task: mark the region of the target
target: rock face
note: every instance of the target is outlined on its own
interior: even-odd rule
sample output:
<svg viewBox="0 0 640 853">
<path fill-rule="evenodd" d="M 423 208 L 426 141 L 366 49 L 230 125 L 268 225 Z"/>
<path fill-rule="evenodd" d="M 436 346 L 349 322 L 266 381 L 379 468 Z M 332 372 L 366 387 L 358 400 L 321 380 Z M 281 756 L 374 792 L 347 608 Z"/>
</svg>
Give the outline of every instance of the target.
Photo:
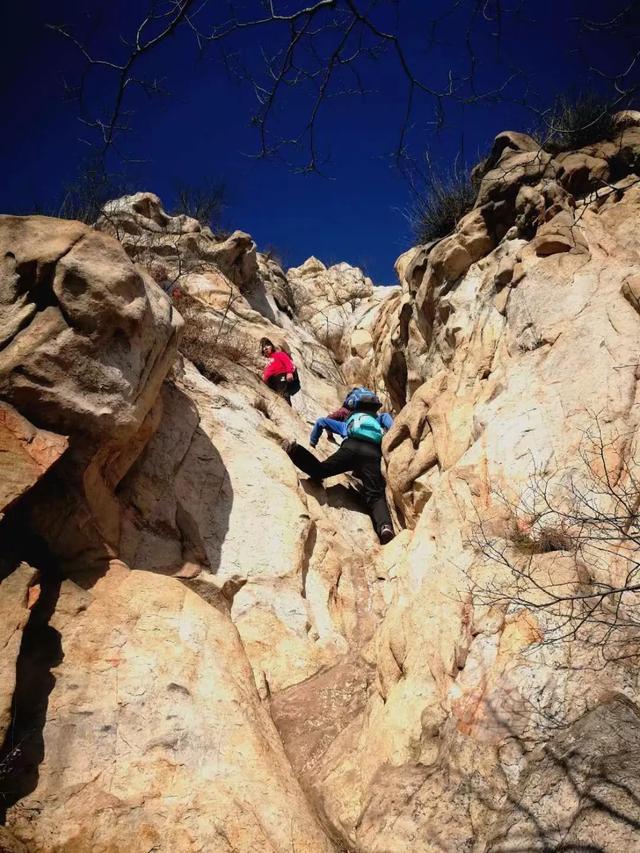
<svg viewBox="0 0 640 853">
<path fill-rule="evenodd" d="M 311 257 L 301 266 L 287 270 L 287 277 L 297 316 L 332 353 L 341 364 L 353 355 L 365 357 L 371 349 L 372 340 L 369 331 L 381 302 L 388 298 L 391 292 L 388 288 L 374 287 L 370 279 L 359 269 L 342 262 L 328 268 L 315 257 Z"/>
<path fill-rule="evenodd" d="M 0 355 L 0 394 L 23 414 L 63 433 L 83 431 L 97 437 L 134 434 L 148 411 L 175 356 L 179 322 L 170 303 L 142 270 L 134 268 L 119 243 L 79 223 L 59 221 L 54 229 L 46 217 L 5 217 L 0 218 L 0 252 L 3 258 L 3 331 Z"/>
<path fill-rule="evenodd" d="M 63 636 L 64 659 L 52 670 L 57 684 L 51 695 L 43 735 L 46 748 L 37 788 L 12 810 L 8 826 L 35 850 L 93 851 L 128 849 L 140 853 L 149 849 L 182 850 L 280 850 L 292 845 L 301 850 L 329 851 L 332 846 L 317 825 L 290 770 L 276 732 L 258 696 L 241 643 L 227 616 L 173 579 L 115 568 L 87 592 L 68 580 L 62 584 L 51 626 Z"/>
<path fill-rule="evenodd" d="M 0 512 L 11 506 L 15 500 L 28 491 L 63 453 L 67 447 L 67 441 L 65 437 L 43 430 L 38 430 L 9 405 L 0 403 Z"/>
<path fill-rule="evenodd" d="M 167 216 L 156 196 L 144 192 L 111 204 L 97 231 L 57 220 L 8 218 L 0 225 L 6 329 L 0 356 L 0 381 L 8 464 L 0 538 L 6 655 L 0 711 L 7 736 L 0 758 L 0 783 L 6 813 L 0 846 L 30 851 L 219 850 L 480 851 L 631 848 L 638 844 L 638 601 L 634 583 L 638 544 L 638 357 L 640 346 L 640 134 L 634 114 L 625 116 L 616 139 L 554 156 L 522 133 L 500 133 L 487 160 L 477 168 L 478 202 L 446 239 L 409 250 L 396 262 L 400 288 L 379 289 L 348 264 L 327 268 L 314 258 L 287 273 L 240 231 L 221 241 L 193 219 Z M 319 486 L 298 475 L 279 445 L 284 436 L 307 442 L 310 422 L 340 400 L 346 384 L 365 381 L 386 397 L 397 418 L 382 446 L 397 537 L 381 549 L 348 476 Z M 261 383 L 258 344 L 262 335 L 290 348 L 304 388 L 291 408 Z"/>
<path fill-rule="evenodd" d="M 572 764 L 541 763 L 536 785 L 554 793 L 527 813 L 537 795 L 527 786 L 536 773 L 530 753 L 563 729 L 590 733 L 589 755 L 608 755 L 607 735 L 584 714 L 607 717 L 610 692 L 622 692 L 635 705 L 639 697 L 635 665 L 607 659 L 634 655 L 634 635 L 604 637 L 593 620 L 570 641 L 553 643 L 566 612 L 541 607 L 555 583 L 567 595 L 596 583 L 614 584 L 629 563 L 618 556 L 619 538 L 610 536 L 607 557 L 588 550 L 567 517 L 552 513 L 546 501 L 567 511 L 567 483 L 574 482 L 573 503 L 586 496 L 585 514 L 616 505 L 618 498 L 606 484 L 607 476 L 635 494 L 637 411 L 637 361 L 640 333 L 633 283 L 640 258 L 634 224 L 640 216 L 638 178 L 622 174 L 614 188 L 600 188 L 600 170 L 589 177 L 583 196 L 569 193 L 556 161 L 524 137 L 499 137 L 485 170 L 476 207 L 453 233 L 432 247 L 419 247 L 398 263 L 404 289 L 398 305 L 389 302 L 376 318 L 374 340 L 377 368 L 392 397 L 410 397 L 385 442 L 388 478 L 399 516 L 413 532 L 388 592 L 392 601 L 375 635 L 375 659 L 378 681 L 360 718 L 334 741 L 312 783 L 355 850 L 485 849 L 496 817 L 505 809 L 504 838 L 494 849 L 545 849 L 570 836 L 577 845 L 596 835 L 608 850 L 606 809 L 575 807 Z M 640 137 L 634 126 L 600 150 L 612 170 L 612 151 L 640 151 Z M 581 763 L 578 788 L 610 799 L 594 762 Z M 624 820 L 629 833 L 637 833 L 638 810 L 632 798 L 625 799 Z M 584 669 L 600 672 L 595 680 L 583 677 Z M 563 811 L 563 821 L 554 822 L 553 809 Z M 568 739 L 556 748 L 566 755 Z"/>
<path fill-rule="evenodd" d="M 185 263 L 182 237 L 198 232 L 190 221 L 165 219 L 156 199 L 138 196 L 110 207 L 108 227 L 119 229 L 123 242 L 74 222 L 9 217 L 0 223 L 7 273 L 2 285 L 12 311 L 23 311 L 6 335 L 2 370 L 6 523 L 0 530 L 11 553 L 1 586 L 6 620 L 0 777 L 12 844 L 35 850 L 204 849 L 334 850 L 333 838 L 319 824 L 284 753 L 267 705 L 268 696 L 349 659 L 356 662 L 374 627 L 376 577 L 364 555 L 375 549 L 372 528 L 347 480 L 335 487 L 330 505 L 322 488 L 303 489 L 279 442 L 287 435 L 306 442 L 311 418 L 340 401 L 339 369 L 331 353 L 295 321 L 279 287 L 284 274 L 265 258 L 258 264 L 250 238 L 202 249 L 180 285 L 187 326 L 182 348 L 199 366 L 176 354 L 182 319 L 153 278 L 155 257 L 170 273 Z M 259 338 L 265 334 L 292 347 L 306 392 L 294 411 L 260 382 Z M 18 558 L 33 551 L 29 536 L 38 540 L 41 576 Z M 162 246 L 179 238 L 175 259 Z M 57 318 L 51 328 L 39 315 Z M 363 557 L 353 560 L 354 541 Z M 216 243 L 205 231 L 198 240 Z M 17 409 L 32 415 L 37 429 Z"/>
<path fill-rule="evenodd" d="M 16 666 L 21 643 L 23 630 L 29 618 L 30 608 L 36 597 L 34 593 L 37 588 L 38 573 L 25 563 L 21 564 L 0 582 L 0 637 L 3 653 L 0 665 L 0 738 L 4 739 L 9 729 L 11 721 L 11 707 L 16 681 Z M 13 743 L 7 752 L 14 752 L 17 746 Z"/>
</svg>

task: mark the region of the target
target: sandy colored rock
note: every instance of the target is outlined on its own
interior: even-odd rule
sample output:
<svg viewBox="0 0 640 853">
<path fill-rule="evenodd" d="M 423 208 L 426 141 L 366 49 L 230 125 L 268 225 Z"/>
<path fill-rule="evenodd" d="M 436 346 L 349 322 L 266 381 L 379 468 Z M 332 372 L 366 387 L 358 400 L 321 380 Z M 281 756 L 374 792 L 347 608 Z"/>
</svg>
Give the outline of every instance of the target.
<svg viewBox="0 0 640 853">
<path fill-rule="evenodd" d="M 505 816 L 500 820 L 487 849 L 494 852 L 505 851 L 543 850 L 545 845 L 569 845 L 574 849 L 586 849 L 595 846 L 608 852 L 636 846 L 640 811 L 638 805 L 638 763 L 640 759 L 639 718 L 637 706 L 621 695 L 614 695 L 555 734 L 545 746 L 532 755 L 529 768 L 518 786 Z"/>
<path fill-rule="evenodd" d="M 538 811 L 545 771 L 520 812 L 515 807 L 548 743 L 589 709 L 607 702 L 608 691 L 620 691 L 636 703 L 638 684 L 621 666 L 596 664 L 597 651 L 579 643 L 539 646 L 551 625 L 540 612 L 482 604 L 488 584 L 506 590 L 513 577 L 476 548 L 478 524 L 494 524 L 501 547 L 514 547 L 501 495 L 524 495 L 534 469 L 552 474 L 575 469 L 591 412 L 607 410 L 607 434 L 634 434 L 637 422 L 636 351 L 640 345 L 635 282 L 640 262 L 633 225 L 640 213 L 640 193 L 623 179 L 619 195 L 578 209 L 570 193 L 554 184 L 558 166 L 549 157 L 502 147 L 478 206 L 505 204 L 504 235 L 519 215 L 530 240 L 514 233 L 491 249 L 480 243 L 479 258 L 469 264 L 457 233 L 431 248 L 414 270 L 403 258 L 403 293 L 411 315 L 401 321 L 398 304 L 373 327 L 376 368 L 389 393 L 398 385 L 390 353 L 403 355 L 410 398 L 384 444 L 389 488 L 399 515 L 411 530 L 385 570 L 382 594 L 388 604 L 369 648 L 376 673 L 364 708 L 325 750 L 307 781 L 331 822 L 355 849 L 384 851 L 470 849 L 485 844 L 504 817 L 511 830 L 505 845 L 534 845 L 533 824 L 526 816 L 529 803 L 541 832 L 536 844 L 554 846 L 553 808 L 570 822 L 576 812 L 570 787 L 552 785 L 553 795 Z M 573 561 L 552 553 L 536 556 L 531 563 L 546 581 L 578 584 Z M 606 817 L 581 813 L 572 831 L 575 844 L 586 844 L 590 832 L 606 839 Z M 569 251 L 537 256 L 541 243 L 563 238 Z M 632 843 L 634 813 L 627 827 L 620 827 L 622 847 Z M 583 679 L 582 666 L 598 668 L 597 680 Z M 500 187 L 492 184 L 498 169 L 510 175 Z M 613 562 L 601 572 L 616 571 Z"/>
<path fill-rule="evenodd" d="M 148 192 L 140 192 L 107 203 L 97 225 L 99 229 L 117 238 L 133 260 L 150 269 L 161 282 L 168 279 L 180 284 L 181 273 L 205 272 L 211 264 L 239 287 L 248 286 L 257 272 L 256 246 L 248 234 L 238 231 L 223 239 L 217 238 L 209 227 L 186 215 L 173 216 L 166 213 L 158 196 Z"/>
<path fill-rule="evenodd" d="M 45 755 L 36 789 L 11 810 L 7 827 L 34 849 L 91 851 L 112 850 L 148 851 L 151 846 L 165 851 L 218 850 L 286 849 L 292 844 L 301 851 L 328 851 L 333 849 L 314 819 L 287 762 L 274 726 L 259 700 L 239 638 L 227 616 L 201 600 L 178 581 L 140 572 L 118 572 L 103 579 L 87 594 L 68 581 L 63 584 L 51 625 L 63 633 L 64 660 L 54 669 L 56 684 L 49 698 L 48 720 L 44 728 Z"/>
<path fill-rule="evenodd" d="M 66 437 L 43 430 L 38 430 L 24 418 L 11 406 L 0 402 L 0 514 L 19 497 L 26 492 L 65 451 L 68 444 Z"/>
<path fill-rule="evenodd" d="M 16 680 L 16 666 L 24 628 L 29 618 L 31 603 L 30 592 L 37 584 L 38 572 L 26 563 L 22 563 L 0 582 L 0 646 L 3 650 L 0 662 L 0 744 L 4 739 L 11 721 L 10 712 Z"/>
<path fill-rule="evenodd" d="M 372 322 L 379 303 L 391 295 L 392 290 L 388 288 L 375 288 L 370 280 L 357 268 L 342 262 L 329 268 L 312 256 L 301 266 L 287 270 L 287 278 L 293 293 L 297 316 L 335 356 L 339 362 L 344 362 L 352 351 L 350 345 L 351 336 L 358 327 L 363 327 L 363 320 L 369 314 Z M 352 352 L 358 356 L 364 353 Z M 369 324 L 365 320 L 364 329 Z"/>
<path fill-rule="evenodd" d="M 588 245 L 581 228 L 570 211 L 563 211 L 544 224 L 538 231 L 533 243 L 537 256 L 544 257 L 561 252 L 577 252 L 584 253 L 588 252 Z"/>
<path fill-rule="evenodd" d="M 3 827 L 0 827 L 0 850 L 3 853 L 30 853 L 27 847 L 19 841 Z"/>
<path fill-rule="evenodd" d="M 372 337 L 369 331 L 365 329 L 355 329 L 351 336 L 351 353 L 363 359 L 371 351 L 373 343 Z"/>
<path fill-rule="evenodd" d="M 569 152 L 564 156 L 560 155 L 555 158 L 561 165 L 558 175 L 558 179 L 566 189 L 575 194 L 584 193 L 593 188 L 601 186 L 609 180 L 609 167 L 607 161 L 582 152 Z"/>
<path fill-rule="evenodd" d="M 618 540 L 610 549 L 573 548 L 574 522 L 531 506 L 540 482 L 543 496 L 573 507 L 565 490 L 575 483 L 605 518 L 618 518 L 607 481 L 635 500 L 640 336 L 637 163 L 640 129 L 629 125 L 614 138 L 556 158 L 523 134 L 501 133 L 477 175 L 481 181 L 476 205 L 445 238 L 407 252 L 399 260 L 400 287 L 381 292 L 349 265 L 326 266 L 314 257 L 288 275 L 272 257 L 257 254 L 241 235 L 226 245 L 217 265 L 218 241 L 194 221 L 166 216 L 156 198 L 129 198 L 120 222 L 147 243 L 149 268 L 163 264 L 153 245 L 167 248 L 169 274 L 186 251 L 191 259 L 183 299 L 187 324 L 183 356 L 149 395 L 142 422 L 110 420 L 108 441 L 93 449 L 81 480 L 112 527 L 110 572 L 99 581 L 86 544 L 77 586 L 65 580 L 46 634 L 61 643 L 49 696 L 34 687 L 34 706 L 48 703 L 39 765 L 9 810 L 9 830 L 36 849 L 133 849 L 247 849 L 350 849 L 365 853 L 553 849 L 563 844 L 633 849 L 638 835 L 636 729 L 640 689 L 634 657 L 617 659 L 597 641 L 600 622 L 557 638 L 571 595 L 625 581 L 629 553 Z M 281 448 L 283 437 L 306 443 L 311 422 L 341 396 L 340 382 L 365 378 L 396 411 L 396 422 L 382 443 L 389 498 L 399 535 L 381 548 L 350 476 L 316 485 L 295 470 Z M 263 334 L 293 351 L 304 388 L 291 408 L 262 384 L 258 341 Z M 581 168 L 596 168 L 590 157 L 619 177 L 614 185 L 580 194 Z M 54 294 L 76 308 L 92 342 L 90 297 L 71 293 L 64 273 Z M 95 519 L 70 510 L 59 526 L 89 528 Z M 604 443 L 601 454 L 584 453 L 596 426 Z M 559 613 L 548 606 L 548 589 L 566 591 Z M 110 280 L 108 304 L 118 308 L 119 276 Z M 638 597 L 624 593 L 619 613 L 632 613 Z M 637 654 L 635 625 L 620 646 Z M 352 353 L 352 342 L 368 336 L 366 351 Z M 52 516 L 51 497 L 37 509 Z M 318 453 L 333 451 L 323 436 Z M 55 240 L 43 258 L 61 250 Z"/>
<path fill-rule="evenodd" d="M 9 317 L 21 306 L 30 311 L 28 322 L 23 322 L 18 330 L 7 332 L 0 354 L 0 394 L 26 417 L 34 416 L 38 423 L 66 434 L 81 430 L 105 439 L 117 431 L 136 430 L 152 404 L 175 355 L 181 321 L 163 292 L 131 263 L 118 242 L 83 225 L 42 217 L 5 217 L 0 217 L 0 250 L 5 259 L 4 300 L 10 306 Z"/>
</svg>

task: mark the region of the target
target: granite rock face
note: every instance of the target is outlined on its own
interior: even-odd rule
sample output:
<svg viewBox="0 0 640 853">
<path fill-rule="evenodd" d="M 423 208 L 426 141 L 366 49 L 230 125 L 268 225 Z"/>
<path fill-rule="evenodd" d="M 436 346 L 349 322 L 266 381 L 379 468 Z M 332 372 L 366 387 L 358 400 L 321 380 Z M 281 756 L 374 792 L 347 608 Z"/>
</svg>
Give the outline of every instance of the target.
<svg viewBox="0 0 640 853">
<path fill-rule="evenodd" d="M 477 204 L 442 241 L 412 248 L 397 260 L 400 287 L 380 289 L 348 264 L 328 268 L 315 258 L 288 272 L 239 231 L 222 241 L 189 217 L 170 217 L 151 193 L 112 202 L 97 232 L 77 223 L 8 217 L 1 225 L 6 332 L 0 358 L 0 394 L 8 432 L 6 515 L 0 524 L 2 599 L 7 624 L 1 713 L 6 736 L 0 766 L 7 818 L 0 845 L 35 851 L 213 850 L 490 851 L 636 847 L 638 840 L 638 602 L 634 582 L 638 543 L 638 352 L 640 348 L 640 137 L 636 117 L 627 114 L 615 139 L 554 156 L 523 134 L 504 132 L 477 171 Z M 315 485 L 297 472 L 280 446 L 285 437 L 306 443 L 312 420 L 338 404 L 347 386 L 358 381 L 374 386 L 397 417 L 383 444 L 389 498 L 399 535 L 380 548 L 350 476 Z M 260 337 L 290 348 L 304 387 L 290 407 L 261 382 Z M 16 737 L 24 749 L 8 761 Z"/>
<path fill-rule="evenodd" d="M 226 612 L 213 607 L 176 580 L 114 566 L 89 592 L 64 580 L 50 625 L 61 634 L 64 657 L 53 670 L 56 685 L 50 696 L 43 736 L 46 747 L 37 787 L 11 810 L 8 827 L 32 849 L 89 851 L 116 850 L 148 851 L 152 847 L 164 850 L 281 850 L 293 845 L 302 851 L 330 851 L 332 847 L 312 815 L 293 776 L 274 727 L 256 691 L 241 642 Z"/>
</svg>

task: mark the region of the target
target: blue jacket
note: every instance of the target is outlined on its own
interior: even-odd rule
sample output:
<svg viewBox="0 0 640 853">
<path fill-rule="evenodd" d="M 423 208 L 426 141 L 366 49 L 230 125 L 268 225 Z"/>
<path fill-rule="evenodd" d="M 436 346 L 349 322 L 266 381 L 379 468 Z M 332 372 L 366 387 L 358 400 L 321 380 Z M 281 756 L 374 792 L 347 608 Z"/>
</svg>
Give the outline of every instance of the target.
<svg viewBox="0 0 640 853">
<path fill-rule="evenodd" d="M 310 445 L 315 448 L 324 428 L 328 433 L 333 433 L 342 437 L 343 439 L 347 437 L 347 425 L 346 421 L 342 421 L 327 417 L 323 417 L 316 420 L 310 435 Z M 389 430 L 393 424 L 393 417 L 389 414 L 385 412 L 377 415 L 377 420 L 385 431 Z"/>
</svg>

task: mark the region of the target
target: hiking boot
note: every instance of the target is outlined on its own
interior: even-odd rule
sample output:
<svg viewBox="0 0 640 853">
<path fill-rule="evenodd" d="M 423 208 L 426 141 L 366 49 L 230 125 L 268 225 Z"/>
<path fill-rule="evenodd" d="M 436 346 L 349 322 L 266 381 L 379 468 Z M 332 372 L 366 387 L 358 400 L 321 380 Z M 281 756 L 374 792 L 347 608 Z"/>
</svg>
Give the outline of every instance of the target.
<svg viewBox="0 0 640 853">
<path fill-rule="evenodd" d="M 379 537 L 381 544 L 386 544 L 391 541 L 394 537 L 394 533 L 393 528 L 389 525 L 383 525 L 380 530 Z"/>
<path fill-rule="evenodd" d="M 282 448 L 289 456 L 297 443 L 295 439 L 284 439 L 281 443 Z"/>
</svg>

